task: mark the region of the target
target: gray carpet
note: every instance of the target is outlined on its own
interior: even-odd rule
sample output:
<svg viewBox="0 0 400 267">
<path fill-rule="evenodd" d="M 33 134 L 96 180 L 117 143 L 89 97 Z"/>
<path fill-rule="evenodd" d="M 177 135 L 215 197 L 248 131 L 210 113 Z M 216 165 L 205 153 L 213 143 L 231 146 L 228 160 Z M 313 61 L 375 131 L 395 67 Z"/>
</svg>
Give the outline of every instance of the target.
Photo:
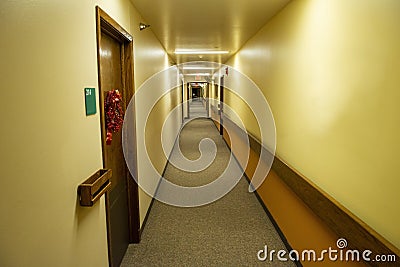
<svg viewBox="0 0 400 267">
<path fill-rule="evenodd" d="M 268 245 L 269 250 L 273 249 L 277 251 L 285 248 L 278 234 L 254 194 L 248 193 L 248 183 L 243 177 L 234 189 L 221 199 L 205 206 L 193 208 L 181 208 L 167 205 L 158 201 L 154 202 L 142 235 L 141 244 L 133 244 L 129 246 L 121 266 L 256 266 L 296 266 L 291 261 L 281 262 L 275 258 L 273 262 L 268 261 L 260 262 L 257 258 L 257 252 Z M 179 144 L 184 155 L 193 160 L 201 156 L 198 147 L 199 141 L 206 137 L 213 139 L 217 146 L 217 156 L 213 163 L 206 169 L 198 173 L 183 172 L 170 164 L 166 167 L 165 178 L 179 185 L 192 186 L 204 185 L 217 178 L 227 164 L 230 151 L 220 136 L 212 121 L 207 119 L 196 119 L 185 126 L 181 132 Z M 177 152 L 175 147 L 172 156 Z"/>
<path fill-rule="evenodd" d="M 189 102 L 190 116 L 190 118 L 196 118 L 205 117 L 207 116 L 207 112 L 202 100 L 199 98 L 197 98 Z"/>
</svg>

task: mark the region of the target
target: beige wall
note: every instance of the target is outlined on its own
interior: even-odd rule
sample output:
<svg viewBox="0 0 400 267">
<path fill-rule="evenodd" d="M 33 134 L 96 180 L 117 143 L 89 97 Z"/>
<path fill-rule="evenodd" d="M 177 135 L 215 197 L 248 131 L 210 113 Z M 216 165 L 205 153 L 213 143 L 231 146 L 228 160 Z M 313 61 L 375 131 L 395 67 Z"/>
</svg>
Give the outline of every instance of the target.
<svg viewBox="0 0 400 267">
<path fill-rule="evenodd" d="M 165 94 L 158 100 L 148 118 L 145 128 L 146 148 L 148 152 L 151 163 L 159 174 L 161 176 L 172 148 L 171 146 L 163 146 L 162 141 L 168 140 L 169 144 L 173 144 L 180 128 L 180 120 L 176 119 L 172 121 L 178 124 L 172 125 L 174 123 L 170 123 L 170 129 L 175 129 L 175 132 L 167 133 L 163 133 L 169 136 L 162 138 L 161 134 L 163 130 L 162 128 L 165 127 L 164 123 L 171 112 L 180 102 L 180 87 L 178 87 Z M 177 112 L 176 116 L 180 117 L 181 113 Z M 164 153 L 163 149 L 167 150 Z"/>
<path fill-rule="evenodd" d="M 133 25 L 132 33 L 134 38 L 134 46 L 135 66 L 134 64 L 135 75 L 134 79 L 135 83 L 136 91 L 139 90 L 145 81 L 154 75 L 170 66 L 168 56 L 158 40 L 153 33 L 150 28 L 142 31 L 140 31 L 137 25 L 141 22 L 145 22 L 137 12 L 133 6 L 132 9 L 131 25 Z M 137 118 L 138 160 L 138 175 L 139 179 L 144 179 L 154 184 L 152 186 L 155 190 L 158 183 L 154 182 L 160 178 L 149 171 L 150 166 L 145 149 L 145 135 L 143 134 L 144 124 L 143 124 L 146 119 L 142 115 L 140 103 L 136 102 Z M 140 225 L 142 225 L 151 203 L 152 197 L 139 188 L 139 193 Z M 165 88 L 152 88 L 156 92 L 152 92 L 149 94 L 156 94 L 157 90 L 162 90 Z M 168 130 L 173 131 L 174 127 L 167 126 Z M 146 96 L 146 99 L 142 99 L 139 101 L 150 101 Z M 158 125 L 152 124 L 151 127 L 158 127 Z M 164 155 L 158 155 L 162 158 Z"/>
<path fill-rule="evenodd" d="M 260 127 L 254 114 L 249 106 L 242 97 L 232 90 L 225 88 L 224 91 L 224 101 L 225 105 L 230 107 L 224 109 L 224 115 L 234 122 L 238 125 L 242 125 L 246 126 L 248 134 L 259 137 L 260 135 Z M 237 112 L 243 122 L 240 122 L 235 114 L 230 114 L 234 111 Z"/>
<path fill-rule="evenodd" d="M 139 185 L 143 186 L 144 190 L 140 190 L 139 198 L 141 202 L 140 209 L 140 222 L 142 227 L 152 199 L 152 197 L 155 193 L 164 169 L 178 133 L 181 125 L 181 112 L 171 112 L 180 102 L 180 87 L 172 90 L 168 93 L 165 87 L 160 86 L 153 88 L 142 88 L 151 90 L 151 94 L 147 94 L 144 98 L 137 102 L 137 110 L 148 110 L 144 107 L 149 104 L 153 106 L 148 118 L 144 116 L 139 116 L 137 122 L 137 134 L 140 141 L 138 144 L 139 170 Z M 152 96 L 163 95 L 155 100 Z M 167 121 L 167 117 L 172 113 L 171 118 Z"/>
<path fill-rule="evenodd" d="M 315 1 L 293 1 L 259 31 L 228 63 L 248 75 L 261 88 L 271 107 L 275 118 L 277 130 L 277 154 L 358 216 L 396 246 L 400 248 L 400 229 L 397 224 L 400 219 L 399 196 L 400 181 L 397 167 L 400 131 L 399 90 L 400 78 L 398 74 L 400 67 L 400 34 L 398 26 L 400 22 L 400 2 L 395 0 L 373 1 Z"/>
<path fill-rule="evenodd" d="M 0 1 L 1 38 L 0 43 L 0 75 L 1 85 L 0 94 L 2 119 L 0 145 L 1 149 L 0 210 L 0 266 L 108 266 L 104 198 L 91 208 L 81 208 L 77 201 L 76 189 L 79 184 L 102 166 L 99 113 L 93 116 L 85 117 L 83 87 L 94 87 L 98 90 L 95 23 L 95 5 L 97 4 L 134 36 L 135 52 L 135 75 L 136 87 L 153 74 L 166 66 L 165 52 L 151 31 L 138 32 L 139 15 L 128 0 L 112 1 L 22 1 Z"/>
</svg>

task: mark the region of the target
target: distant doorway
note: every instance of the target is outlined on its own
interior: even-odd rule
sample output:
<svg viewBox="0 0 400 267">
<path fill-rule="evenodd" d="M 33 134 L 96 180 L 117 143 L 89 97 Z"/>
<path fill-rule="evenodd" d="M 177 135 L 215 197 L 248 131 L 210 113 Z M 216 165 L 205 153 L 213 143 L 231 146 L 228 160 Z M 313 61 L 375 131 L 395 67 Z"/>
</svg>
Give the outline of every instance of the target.
<svg viewBox="0 0 400 267">
<path fill-rule="evenodd" d="M 209 102 L 207 98 L 208 96 L 208 91 L 209 87 L 207 82 L 190 82 L 192 83 L 188 83 L 188 91 L 187 91 L 190 96 L 190 100 L 188 102 L 188 118 L 208 118 L 209 116 Z"/>
<path fill-rule="evenodd" d="M 200 101 L 201 99 L 201 95 L 202 97 L 201 92 L 202 90 L 201 89 L 203 88 L 199 87 L 192 87 L 192 100 L 195 101 Z"/>
</svg>

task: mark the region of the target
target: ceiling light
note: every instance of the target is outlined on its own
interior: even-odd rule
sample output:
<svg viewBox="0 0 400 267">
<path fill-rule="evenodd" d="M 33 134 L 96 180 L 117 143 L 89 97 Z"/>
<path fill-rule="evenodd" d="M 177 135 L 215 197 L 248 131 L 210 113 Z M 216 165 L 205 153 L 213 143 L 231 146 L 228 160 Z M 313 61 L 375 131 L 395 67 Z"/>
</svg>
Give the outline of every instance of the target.
<svg viewBox="0 0 400 267">
<path fill-rule="evenodd" d="M 197 66 L 184 66 L 183 69 L 186 70 L 213 70 L 216 68 L 211 67 Z"/>
<path fill-rule="evenodd" d="M 212 74 L 208 73 L 193 73 L 189 74 L 183 74 L 186 76 L 209 76 Z"/>
<path fill-rule="evenodd" d="M 228 54 L 229 52 L 230 51 L 216 50 L 198 50 L 182 49 L 178 49 L 173 53 L 177 54 L 192 55 L 198 55 L 215 54 Z"/>
</svg>

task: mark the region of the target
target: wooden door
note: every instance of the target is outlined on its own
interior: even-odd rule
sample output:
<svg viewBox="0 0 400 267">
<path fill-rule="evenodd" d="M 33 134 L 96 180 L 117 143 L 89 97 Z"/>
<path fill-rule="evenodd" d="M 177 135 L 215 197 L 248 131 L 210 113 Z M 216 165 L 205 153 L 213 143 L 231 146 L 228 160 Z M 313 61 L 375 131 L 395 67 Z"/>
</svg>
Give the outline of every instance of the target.
<svg viewBox="0 0 400 267">
<path fill-rule="evenodd" d="M 221 77 L 220 82 L 220 90 L 219 94 L 220 106 L 220 135 L 223 135 L 223 110 L 224 92 L 224 77 Z"/>
<path fill-rule="evenodd" d="M 181 92 L 181 122 L 183 123 L 185 118 L 184 113 L 184 82 L 182 79 Z"/>
<path fill-rule="evenodd" d="M 210 96 L 209 83 L 206 83 L 205 89 L 206 107 L 206 114 L 207 118 L 210 118 L 210 106 L 209 102 Z"/>
<path fill-rule="evenodd" d="M 186 93 L 187 97 L 187 117 L 189 120 L 190 116 L 190 106 L 189 108 L 191 96 L 190 93 L 190 85 L 191 84 L 187 83 L 187 95 Z"/>
<path fill-rule="evenodd" d="M 139 242 L 139 221 L 138 190 L 137 185 L 130 176 L 123 153 L 122 142 L 122 130 L 113 133 L 111 145 L 106 143 L 106 128 L 105 121 L 104 102 L 107 92 L 111 90 L 119 90 L 122 96 L 122 109 L 125 111 L 128 104 L 133 95 L 132 39 L 127 39 L 127 33 L 106 14 L 101 9 L 97 8 L 98 26 L 97 34 L 98 46 L 98 56 L 100 95 L 101 125 L 102 137 L 103 161 L 104 168 L 112 169 L 111 189 L 106 195 L 106 205 L 109 259 L 110 266 L 119 266 L 130 242 Z"/>
<path fill-rule="evenodd" d="M 118 266 L 125 253 L 129 243 L 128 209 L 127 182 L 127 169 L 125 165 L 125 161 L 122 149 L 122 137 L 121 131 L 113 134 L 111 145 L 103 145 L 104 163 L 104 167 L 112 169 L 113 175 L 111 181 L 112 185 L 107 197 L 107 206 L 109 217 L 110 238 L 112 251 L 111 252 L 113 266 Z M 101 92 L 105 98 L 106 92 L 117 88 L 122 93 L 122 99 L 125 99 L 126 93 L 122 83 L 122 76 L 121 47 L 120 43 L 102 31 L 101 38 L 101 45 L 100 74 L 102 87 Z M 123 106 L 123 110 L 127 109 Z"/>
</svg>

